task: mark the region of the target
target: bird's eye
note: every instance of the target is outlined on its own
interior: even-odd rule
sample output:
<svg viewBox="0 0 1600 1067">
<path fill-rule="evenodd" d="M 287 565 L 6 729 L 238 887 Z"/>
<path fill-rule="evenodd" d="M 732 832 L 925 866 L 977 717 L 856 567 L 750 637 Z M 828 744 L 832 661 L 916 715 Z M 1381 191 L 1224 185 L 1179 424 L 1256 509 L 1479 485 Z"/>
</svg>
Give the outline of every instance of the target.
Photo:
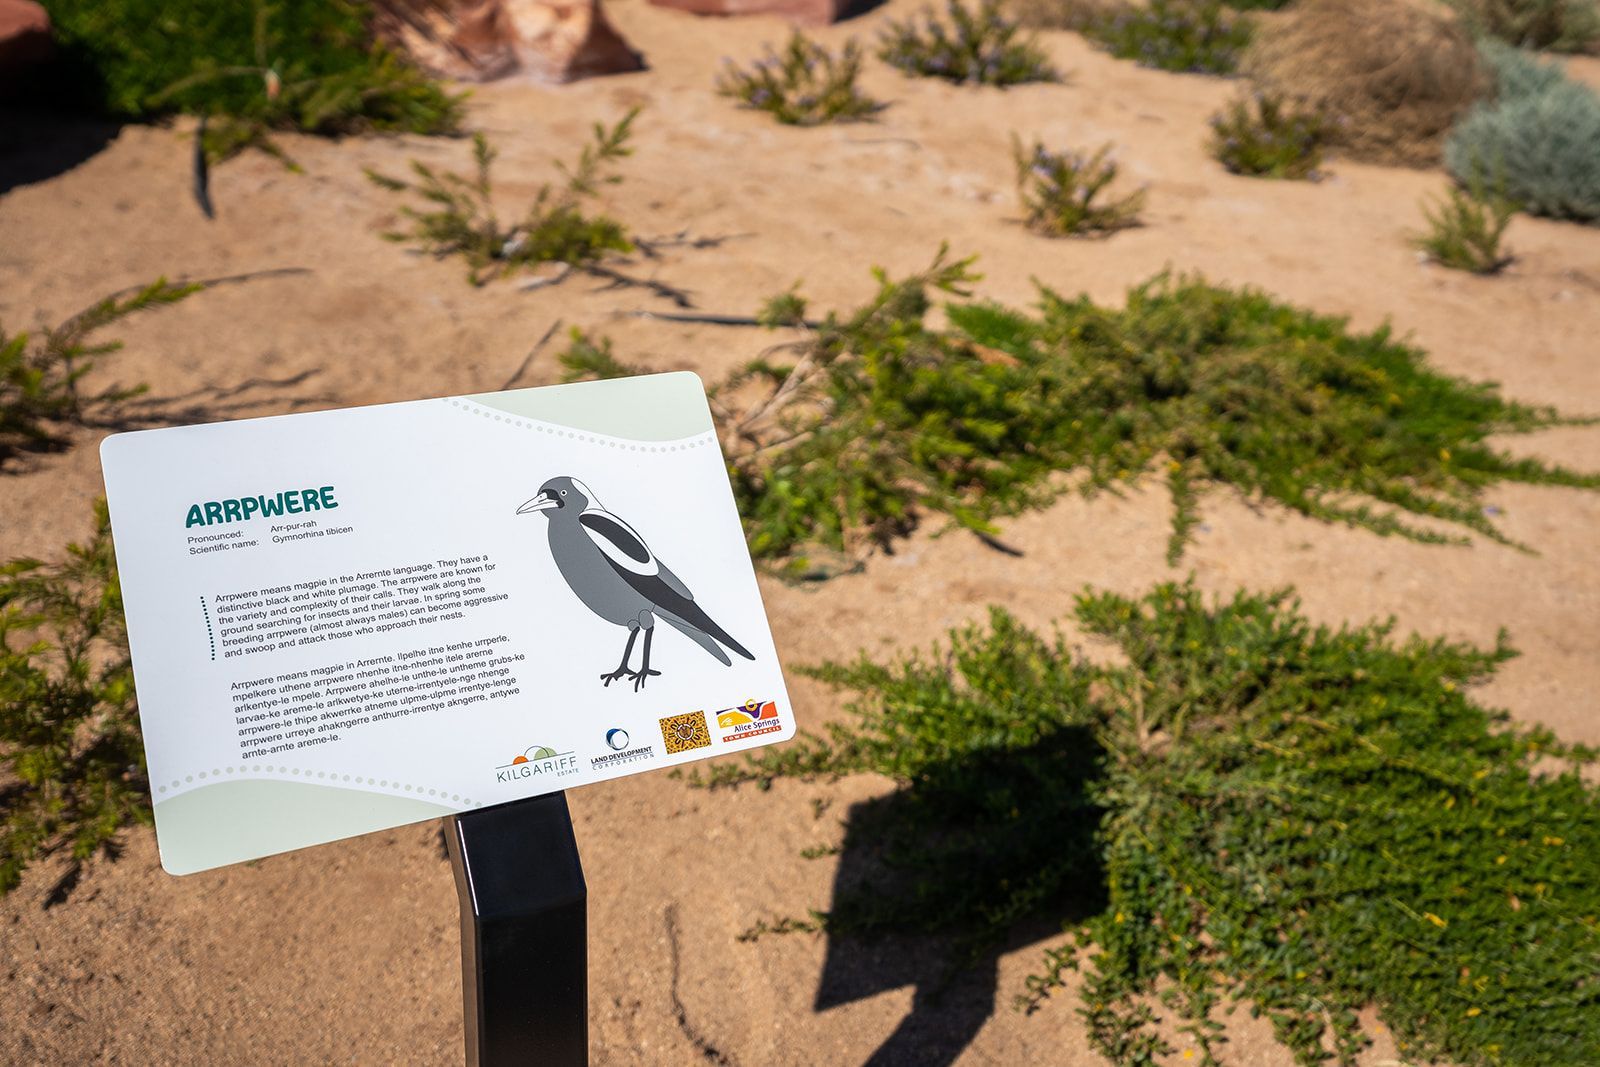
<svg viewBox="0 0 1600 1067">
<path fill-rule="evenodd" d="M 561 496 L 564 496 L 568 495 L 568 491 L 564 490 L 561 490 L 560 493 Z"/>
</svg>

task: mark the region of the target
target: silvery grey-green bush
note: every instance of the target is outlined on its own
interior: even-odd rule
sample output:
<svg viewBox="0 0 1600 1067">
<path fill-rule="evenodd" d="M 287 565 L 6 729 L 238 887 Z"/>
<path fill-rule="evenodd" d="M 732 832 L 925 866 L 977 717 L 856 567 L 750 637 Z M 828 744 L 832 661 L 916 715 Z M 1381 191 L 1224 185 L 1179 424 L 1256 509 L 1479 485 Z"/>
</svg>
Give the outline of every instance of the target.
<svg viewBox="0 0 1600 1067">
<path fill-rule="evenodd" d="M 1527 53 L 1502 45 L 1485 45 L 1484 56 L 1495 70 L 1498 92 L 1496 99 L 1474 108 L 1451 133 L 1444 148 L 1447 170 L 1465 184 L 1486 173 L 1530 214 L 1600 224 L 1600 98 L 1594 91 L 1565 77 L 1558 68 L 1540 62 Z"/>
</svg>

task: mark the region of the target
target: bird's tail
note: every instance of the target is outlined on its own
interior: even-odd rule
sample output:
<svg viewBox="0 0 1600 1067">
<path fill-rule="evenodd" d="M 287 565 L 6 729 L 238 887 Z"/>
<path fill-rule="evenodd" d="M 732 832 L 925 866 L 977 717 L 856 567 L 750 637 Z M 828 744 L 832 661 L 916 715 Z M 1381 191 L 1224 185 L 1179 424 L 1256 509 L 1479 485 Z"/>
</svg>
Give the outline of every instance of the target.
<svg viewBox="0 0 1600 1067">
<path fill-rule="evenodd" d="M 730 658 L 716 642 L 707 634 L 675 616 L 658 610 L 659 617 L 673 626 L 716 658 L 726 666 L 731 664 Z"/>
<path fill-rule="evenodd" d="M 676 611 L 662 611 L 658 604 L 657 612 L 672 621 L 682 630 L 685 624 L 696 629 L 718 641 L 746 659 L 754 660 L 754 656 L 706 614 L 704 610 L 691 599 L 680 605 L 675 605 Z M 719 652 L 714 652 L 726 666 L 731 662 Z"/>
</svg>

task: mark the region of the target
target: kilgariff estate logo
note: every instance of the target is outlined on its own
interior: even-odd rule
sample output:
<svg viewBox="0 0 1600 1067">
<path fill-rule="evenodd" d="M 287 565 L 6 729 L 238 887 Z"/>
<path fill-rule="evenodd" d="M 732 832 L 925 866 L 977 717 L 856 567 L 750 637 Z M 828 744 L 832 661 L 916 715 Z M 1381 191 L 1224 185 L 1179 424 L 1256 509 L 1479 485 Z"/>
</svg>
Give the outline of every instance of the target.
<svg viewBox="0 0 1600 1067">
<path fill-rule="evenodd" d="M 605 744 L 611 751 L 601 756 L 591 757 L 590 762 L 594 770 L 606 770 L 614 767 L 652 758 L 655 754 L 654 745 L 646 745 L 632 748 L 628 731 L 622 728 L 612 728 L 605 733 Z"/>
<path fill-rule="evenodd" d="M 545 778 L 561 778 L 577 773 L 579 769 L 577 759 L 573 752 L 558 752 L 546 746 L 532 746 L 513 759 L 509 764 L 496 768 L 496 782 L 508 783 L 526 779 Z"/>
<path fill-rule="evenodd" d="M 720 730 L 732 731 L 721 736 L 722 743 L 740 741 L 780 730 L 782 725 L 774 702 L 751 699 L 737 707 L 723 710 L 717 714 L 717 724 Z"/>
</svg>

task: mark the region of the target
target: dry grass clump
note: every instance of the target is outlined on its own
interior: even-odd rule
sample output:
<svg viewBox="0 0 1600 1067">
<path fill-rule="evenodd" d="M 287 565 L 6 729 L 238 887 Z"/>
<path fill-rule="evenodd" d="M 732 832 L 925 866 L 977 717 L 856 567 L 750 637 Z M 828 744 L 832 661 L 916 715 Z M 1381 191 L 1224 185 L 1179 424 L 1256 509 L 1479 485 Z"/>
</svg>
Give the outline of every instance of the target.
<svg viewBox="0 0 1600 1067">
<path fill-rule="evenodd" d="M 1263 26 L 1245 58 L 1245 70 L 1266 91 L 1331 116 L 1330 141 L 1350 157 L 1373 162 L 1417 166 L 1437 165 L 1447 131 L 1474 103 L 1491 92 L 1491 80 L 1470 37 L 1446 7 L 1423 0 L 1304 0 L 1283 17 Z"/>
</svg>

